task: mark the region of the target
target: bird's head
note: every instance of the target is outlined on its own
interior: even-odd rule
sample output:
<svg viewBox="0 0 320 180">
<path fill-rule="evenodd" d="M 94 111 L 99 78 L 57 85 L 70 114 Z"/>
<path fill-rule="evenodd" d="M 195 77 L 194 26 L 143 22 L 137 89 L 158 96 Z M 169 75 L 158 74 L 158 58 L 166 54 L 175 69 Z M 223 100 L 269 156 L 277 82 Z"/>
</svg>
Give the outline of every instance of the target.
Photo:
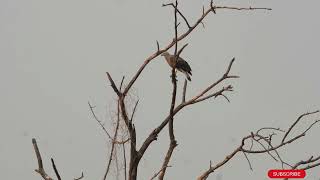
<svg viewBox="0 0 320 180">
<path fill-rule="evenodd" d="M 160 55 L 166 57 L 171 55 L 169 53 L 165 51 L 166 52 L 164 52 Z"/>
</svg>

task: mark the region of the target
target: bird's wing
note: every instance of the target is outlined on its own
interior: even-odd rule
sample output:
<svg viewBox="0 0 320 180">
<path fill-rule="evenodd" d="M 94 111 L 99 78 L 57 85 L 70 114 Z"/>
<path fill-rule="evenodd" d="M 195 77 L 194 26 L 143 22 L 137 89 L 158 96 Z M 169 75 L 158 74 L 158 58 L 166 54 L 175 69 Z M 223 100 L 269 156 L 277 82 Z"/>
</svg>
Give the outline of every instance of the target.
<svg viewBox="0 0 320 180">
<path fill-rule="evenodd" d="M 176 68 L 181 69 L 187 72 L 191 72 L 192 71 L 191 68 L 187 62 L 183 59 L 179 57 L 178 61 L 176 63 Z"/>
</svg>

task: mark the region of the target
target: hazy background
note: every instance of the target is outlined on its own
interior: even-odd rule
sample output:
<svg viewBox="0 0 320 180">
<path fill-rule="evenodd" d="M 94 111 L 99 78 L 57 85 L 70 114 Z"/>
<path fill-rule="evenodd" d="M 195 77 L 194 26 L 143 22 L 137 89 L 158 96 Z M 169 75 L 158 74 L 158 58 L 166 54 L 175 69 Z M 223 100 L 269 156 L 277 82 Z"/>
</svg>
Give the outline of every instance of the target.
<svg viewBox="0 0 320 180">
<path fill-rule="evenodd" d="M 167 44 L 173 37 L 173 15 L 171 7 L 162 8 L 161 4 L 169 1 L 87 0 L 0 0 L 0 110 L 0 179 L 6 180 L 27 179 L 42 179 L 34 170 L 38 166 L 31 141 L 33 137 L 37 138 L 39 147 L 48 173 L 54 175 L 49 160 L 53 157 L 64 179 L 70 179 L 79 176 L 82 170 L 87 180 L 101 179 L 106 167 L 107 153 L 109 149 L 106 136 L 91 115 L 87 104 L 88 100 L 96 107 L 97 116 L 106 121 L 106 127 L 111 128 L 110 114 L 114 109 L 115 96 L 106 79 L 105 72 L 109 71 L 118 83 L 125 74 L 127 82 L 148 55 L 154 52 L 157 39 L 161 47 Z M 228 81 L 234 85 L 235 91 L 229 94 L 232 103 L 227 103 L 222 97 L 189 107 L 177 115 L 175 123 L 178 146 L 170 163 L 174 167 L 167 170 L 167 179 L 195 179 L 200 173 L 208 168 L 210 159 L 216 164 L 238 146 L 242 137 L 261 127 L 268 126 L 280 127 L 286 129 L 301 113 L 320 109 L 319 56 L 320 29 L 319 12 L 320 1 L 276 0 L 219 0 L 219 5 L 271 7 L 273 11 L 243 11 L 219 10 L 217 15 L 210 14 L 204 21 L 206 27 L 199 26 L 184 42 L 190 43 L 182 55 L 192 67 L 194 76 L 188 90 L 188 98 L 221 76 L 231 58 L 236 57 L 231 74 L 240 75 L 240 79 Z M 135 120 L 139 147 L 152 128 L 159 124 L 169 111 L 171 86 L 170 77 L 170 69 L 160 56 L 150 64 L 136 83 L 132 93 L 140 98 L 140 102 Z M 250 171 L 244 156 L 240 154 L 208 179 L 267 179 L 267 169 L 281 167 L 267 155 L 250 155 L 254 171 Z M 285 160 L 293 163 L 320 153 L 319 137 L 320 132 L 317 124 L 304 139 L 288 146 L 286 153 L 282 153 Z M 160 167 L 168 145 L 167 130 L 165 130 L 147 151 L 139 169 L 140 179 L 149 179 Z M 195 1 L 185 0 L 180 2 L 181 9 L 191 24 L 202 14 L 202 5 L 208 6 L 209 0 Z M 318 180 L 320 175 L 320 167 L 307 171 L 309 180 Z M 311 117 L 299 126 L 300 130 L 320 115 Z M 179 88 L 185 78 L 179 73 Z"/>
</svg>

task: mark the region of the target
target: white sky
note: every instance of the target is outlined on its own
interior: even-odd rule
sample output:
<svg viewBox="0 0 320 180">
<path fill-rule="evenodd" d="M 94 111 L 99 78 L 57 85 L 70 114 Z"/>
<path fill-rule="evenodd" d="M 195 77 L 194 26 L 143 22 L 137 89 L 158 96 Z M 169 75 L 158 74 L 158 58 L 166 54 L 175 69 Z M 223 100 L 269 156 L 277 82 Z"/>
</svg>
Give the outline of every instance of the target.
<svg viewBox="0 0 320 180">
<path fill-rule="evenodd" d="M 97 106 L 96 111 L 100 118 L 106 120 L 106 125 L 110 128 L 109 114 L 113 111 L 114 95 L 106 79 L 105 72 L 109 71 L 118 83 L 125 74 L 127 80 L 156 48 L 156 39 L 162 47 L 173 38 L 173 24 L 172 8 L 161 8 L 162 1 L 93 0 L 89 1 L 81 0 L 0 0 L 0 100 L 0 179 L 42 179 L 33 170 L 38 166 L 31 142 L 33 136 L 37 139 L 48 172 L 53 175 L 49 161 L 53 156 L 64 179 L 70 179 L 79 175 L 83 170 L 87 179 L 101 179 L 105 170 L 108 150 L 106 137 L 92 117 L 88 108 L 87 101 Z M 168 179 L 194 179 L 209 166 L 209 161 L 217 162 L 221 160 L 239 144 L 242 137 L 263 126 L 273 126 L 285 129 L 302 113 L 319 109 L 320 102 L 319 63 L 320 22 L 319 1 L 277 0 L 252 1 L 219 0 L 220 5 L 271 7 L 272 11 L 259 11 L 243 12 L 226 10 L 218 11 L 217 15 L 210 15 L 204 20 L 205 28 L 199 27 L 183 43 L 190 43 L 181 56 L 188 61 L 193 70 L 192 82 L 189 84 L 188 95 L 191 96 L 222 75 L 230 59 L 235 56 L 236 60 L 231 74 L 240 75 L 240 79 L 229 81 L 236 90 L 229 95 L 232 103 L 227 103 L 222 97 L 187 108 L 178 115 L 175 122 L 177 140 L 179 145 L 176 149 L 167 174 Z M 170 71 L 165 61 L 159 57 L 151 63 L 134 86 L 134 95 L 139 97 L 140 103 L 135 120 L 139 144 L 149 133 L 152 127 L 158 125 L 168 112 L 171 92 Z M 209 179 L 266 179 L 267 169 L 281 167 L 266 155 L 250 156 L 255 171 L 251 172 L 243 155 L 238 155 L 224 167 L 214 174 Z M 160 168 L 168 143 L 166 129 L 151 146 L 141 163 L 139 174 L 141 179 L 148 179 Z M 314 155 L 319 155 L 320 147 L 317 138 L 320 134 L 318 125 L 305 138 L 288 147 L 283 155 L 288 162 L 296 162 Z M 202 14 L 202 5 L 208 5 L 209 1 L 197 1 L 185 0 L 180 2 L 181 8 L 191 24 Z M 318 180 L 320 175 L 319 167 L 309 171 L 306 179 Z M 320 115 L 311 117 L 300 126 L 300 130 Z M 183 76 L 179 74 L 179 86 L 182 86 Z"/>
</svg>

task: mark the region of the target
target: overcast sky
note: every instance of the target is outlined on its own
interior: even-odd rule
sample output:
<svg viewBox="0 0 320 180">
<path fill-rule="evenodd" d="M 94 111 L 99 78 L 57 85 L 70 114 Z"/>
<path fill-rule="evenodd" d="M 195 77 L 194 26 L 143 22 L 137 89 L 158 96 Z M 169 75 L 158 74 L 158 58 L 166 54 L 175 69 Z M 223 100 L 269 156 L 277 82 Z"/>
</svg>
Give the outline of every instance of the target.
<svg viewBox="0 0 320 180">
<path fill-rule="evenodd" d="M 114 110 L 115 95 L 110 87 L 105 75 L 106 71 L 110 72 L 116 81 L 120 82 L 122 75 L 126 75 L 126 83 L 148 56 L 156 50 L 156 39 L 163 48 L 173 37 L 173 15 L 171 7 L 160 7 L 164 1 L 92 0 L 0 0 L 0 100 L 0 179 L 12 180 L 19 179 L 42 179 L 34 171 L 37 164 L 31 141 L 34 136 L 37 140 L 48 174 L 53 175 L 49 159 L 53 156 L 64 179 L 71 179 L 79 175 L 83 171 L 87 180 L 101 179 L 106 167 L 107 153 L 110 148 L 107 144 L 107 138 L 90 113 L 87 102 L 94 104 L 98 117 L 105 121 L 107 129 L 112 127 L 110 116 Z M 236 80 L 228 81 L 223 85 L 233 84 L 235 91 L 228 94 L 231 103 L 219 98 L 189 107 L 178 114 L 175 121 L 176 137 L 179 144 L 170 163 L 173 167 L 168 169 L 167 174 L 168 179 L 195 179 L 200 173 L 208 168 L 210 159 L 214 163 L 218 162 L 239 145 L 242 137 L 261 127 L 272 126 L 285 129 L 302 113 L 320 109 L 319 55 L 320 29 L 320 0 L 259 0 L 217 0 L 219 5 L 270 7 L 272 11 L 256 11 L 244 12 L 228 10 L 219 10 L 216 15 L 211 14 L 204 20 L 205 28 L 199 26 L 183 43 L 190 43 L 181 56 L 188 61 L 193 70 L 192 81 L 189 85 L 187 97 L 190 97 L 220 77 L 231 59 L 237 58 L 230 73 L 242 77 Z M 170 69 L 162 57 L 158 57 L 149 65 L 135 85 L 131 93 L 134 99 L 139 98 L 140 102 L 135 119 L 139 146 L 150 130 L 161 122 L 169 110 L 171 86 L 170 77 Z M 280 168 L 280 164 L 276 163 L 267 155 L 250 155 L 254 171 L 250 171 L 247 162 L 241 153 L 208 179 L 267 179 L 267 171 L 272 168 Z M 282 154 L 287 161 L 292 163 L 308 158 L 312 155 L 319 155 L 320 149 L 319 141 L 320 127 L 316 126 L 305 138 L 283 149 Z M 140 179 L 149 179 L 159 168 L 168 146 L 167 130 L 165 130 L 147 151 L 139 169 Z M 209 2 L 205 0 L 199 1 L 185 0 L 180 2 L 181 9 L 191 24 L 201 15 L 203 5 L 208 6 Z M 320 176 L 320 167 L 307 171 L 307 180 L 318 180 Z M 309 118 L 300 125 L 296 134 L 320 115 L 316 115 Z M 179 73 L 177 85 L 181 88 L 184 76 Z"/>
</svg>

